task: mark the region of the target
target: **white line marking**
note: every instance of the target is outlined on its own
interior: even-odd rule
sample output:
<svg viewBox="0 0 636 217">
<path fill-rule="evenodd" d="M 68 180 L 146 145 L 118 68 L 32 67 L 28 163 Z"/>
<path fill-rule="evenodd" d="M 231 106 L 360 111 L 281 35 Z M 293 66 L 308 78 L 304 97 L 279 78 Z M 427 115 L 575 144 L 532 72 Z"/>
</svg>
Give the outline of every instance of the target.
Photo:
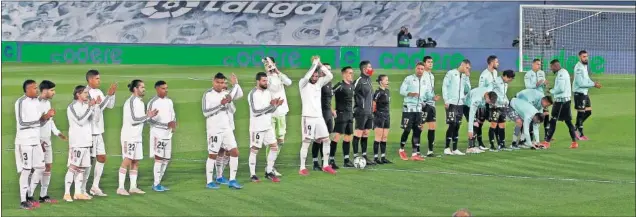
<svg viewBox="0 0 636 217">
<path fill-rule="evenodd" d="M 432 171 L 424 170 L 402 169 L 376 168 L 366 168 L 366 170 L 377 171 L 399 172 L 412 173 L 418 173 L 441 174 L 445 175 L 468 176 L 472 176 L 493 177 L 498 178 L 521 179 L 548 180 L 554 181 L 573 182 L 587 182 L 596 183 L 619 184 L 636 184 L 636 181 L 622 180 L 602 180 L 588 179 L 566 178 L 551 177 L 529 176 L 506 175 L 500 174 L 493 174 L 471 173 L 456 172 L 450 171 Z M 195 162 L 206 162 L 206 159 L 181 159 L 175 158 L 170 161 Z M 277 161 L 276 167 L 294 167 L 298 168 L 300 164 L 288 163 L 278 163 Z M 63 152 L 55 151 L 54 154 L 69 154 Z M 122 155 L 106 155 L 112 157 L 122 157 Z M 7 151 L 14 152 L 14 149 L 4 149 Z M 341 169 L 355 169 L 353 168 L 343 168 Z M 249 163 L 244 163 L 241 165 L 246 165 Z"/>
</svg>

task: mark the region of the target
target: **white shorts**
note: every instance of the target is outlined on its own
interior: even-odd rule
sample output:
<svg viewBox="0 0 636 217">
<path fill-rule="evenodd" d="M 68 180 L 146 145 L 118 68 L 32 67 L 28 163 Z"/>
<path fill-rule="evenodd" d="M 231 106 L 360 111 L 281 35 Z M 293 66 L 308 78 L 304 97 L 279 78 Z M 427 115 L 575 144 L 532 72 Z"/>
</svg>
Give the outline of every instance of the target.
<svg viewBox="0 0 636 217">
<path fill-rule="evenodd" d="M 211 132 L 207 133 L 207 137 L 208 149 L 209 154 L 217 154 L 221 148 L 222 148 L 229 151 L 237 147 L 237 143 L 234 135 L 232 130 L 224 130 L 226 131 L 218 132 Z"/>
<path fill-rule="evenodd" d="M 143 149 L 142 142 L 133 142 L 121 141 L 122 147 L 122 156 L 123 158 L 127 158 L 133 160 L 142 160 L 143 158 Z"/>
<path fill-rule="evenodd" d="M 269 145 L 277 143 L 276 137 L 273 130 L 269 128 L 269 130 L 254 132 L 250 132 L 250 143 L 251 147 L 262 148 L 263 145 Z"/>
<path fill-rule="evenodd" d="M 150 147 L 149 156 L 150 158 L 154 158 L 156 156 L 167 159 L 171 159 L 171 150 L 172 146 L 171 143 L 171 139 L 162 139 L 158 137 L 151 135 L 150 136 Z"/>
<path fill-rule="evenodd" d="M 72 165 L 78 167 L 90 167 L 91 165 L 91 160 L 90 153 L 91 147 L 72 147 L 69 154 L 70 155 L 69 160 L 69 165 Z"/>
<path fill-rule="evenodd" d="M 42 145 L 45 147 L 44 153 L 44 160 L 45 164 L 52 164 L 53 160 L 52 144 L 50 138 L 49 139 L 41 140 Z"/>
<path fill-rule="evenodd" d="M 25 170 L 30 170 L 34 168 L 44 168 L 45 165 L 44 160 L 44 154 L 41 145 L 16 145 L 16 160 L 17 172 L 19 173 Z"/>
<path fill-rule="evenodd" d="M 323 118 L 309 117 L 302 117 L 301 126 L 303 127 L 302 132 L 303 139 L 315 140 L 321 138 L 326 138 L 330 135 L 329 134 L 326 124 Z"/>
<path fill-rule="evenodd" d="M 90 155 L 92 157 L 96 157 L 96 155 L 106 155 L 105 148 L 105 146 L 102 134 L 92 135 L 92 147 L 90 151 L 91 152 Z"/>
</svg>

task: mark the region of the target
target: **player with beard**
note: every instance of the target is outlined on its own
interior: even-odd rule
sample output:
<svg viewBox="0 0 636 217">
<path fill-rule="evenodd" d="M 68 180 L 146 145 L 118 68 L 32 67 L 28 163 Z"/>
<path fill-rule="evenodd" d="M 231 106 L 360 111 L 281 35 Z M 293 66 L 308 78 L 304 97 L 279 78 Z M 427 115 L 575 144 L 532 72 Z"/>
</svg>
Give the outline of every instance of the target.
<svg viewBox="0 0 636 217">
<path fill-rule="evenodd" d="M 330 80 L 328 83 L 324 85 L 321 89 L 321 102 L 322 114 L 328 131 L 330 135 L 333 131 L 334 123 L 333 118 L 335 115 L 335 110 L 331 110 L 331 103 L 333 94 L 332 84 Z M 315 140 L 312 146 L 313 170 L 316 171 L 321 171 L 322 169 L 318 159 L 319 153 L 322 155 L 322 144 Z M 334 159 L 337 146 L 337 141 L 332 140 L 330 145 L 329 164 L 333 169 L 340 169 L 335 163 L 335 159 Z M 322 63 L 326 68 L 331 71 L 331 66 L 327 63 Z M 321 76 L 325 75 L 322 71 Z"/>
<path fill-rule="evenodd" d="M 561 68 L 559 60 L 555 59 L 550 62 L 550 67 L 552 71 L 556 76 L 553 88 L 549 90 L 555 100 L 551 112 L 550 127 L 550 131 L 546 133 L 546 138 L 542 145 L 543 147 L 548 148 L 550 147 L 550 142 L 555 132 L 557 121 L 563 121 L 567 125 L 572 142 L 570 148 L 578 148 L 578 144 L 576 140 L 575 132 L 576 130 L 571 121 L 572 119 L 570 104 L 571 104 L 571 95 L 570 76 L 566 69 Z"/>
<path fill-rule="evenodd" d="M 574 70 L 573 92 L 574 92 L 575 109 L 577 110 L 576 124 L 575 126 L 577 130 L 577 138 L 584 141 L 589 139 L 583 134 L 583 125 L 586 120 L 591 116 L 592 112 L 590 97 L 588 95 L 588 90 L 593 87 L 597 88 L 601 88 L 602 86 L 599 82 L 595 82 L 590 79 L 587 67 L 588 65 L 588 54 L 586 50 L 581 50 L 578 55 L 580 61 L 575 65 Z"/>
<path fill-rule="evenodd" d="M 312 140 L 322 142 L 323 156 L 323 171 L 332 174 L 336 174 L 336 171 L 329 165 L 328 158 L 331 150 L 328 130 L 322 115 L 320 97 L 322 87 L 332 80 L 333 76 L 329 69 L 320 63 L 320 58 L 315 55 L 312 59 L 312 66 L 305 75 L 299 82 L 299 86 L 302 103 L 302 146 L 300 152 L 300 167 L 299 174 L 305 176 L 310 174 L 305 164 L 309 146 Z M 320 76 L 321 72 L 325 74 L 324 76 Z"/>
<path fill-rule="evenodd" d="M 333 86 L 333 92 L 335 99 L 335 120 L 333 141 L 336 142 L 340 141 L 340 137 L 343 136 L 343 142 L 342 146 L 344 161 L 344 167 L 354 167 L 354 166 L 349 157 L 350 149 L 350 144 L 353 132 L 353 99 L 354 95 L 353 76 L 353 69 L 349 66 L 344 66 L 341 70 L 343 81 L 342 81 Z"/>
<path fill-rule="evenodd" d="M 367 149 L 369 133 L 373 126 L 373 114 L 372 110 L 373 92 L 372 82 L 370 77 L 373 73 L 373 69 L 371 65 L 370 61 L 365 60 L 360 62 L 359 67 L 361 74 L 354 84 L 354 110 L 355 128 L 353 142 L 354 159 L 358 154 L 358 143 L 362 144 L 361 145 L 362 156 L 366 161 L 368 165 L 376 165 L 373 161 L 368 160 L 367 155 Z"/>
<path fill-rule="evenodd" d="M 32 179 L 31 190 L 31 196 L 32 198 L 33 191 L 36 187 L 37 183 L 41 181 L 41 185 L 39 203 L 56 203 L 57 201 L 48 196 L 48 188 L 51 177 L 51 170 L 53 158 L 53 155 L 51 139 L 51 132 L 62 140 L 67 141 L 66 136 L 59 130 L 57 128 L 53 119 L 51 118 L 40 127 L 40 140 L 44 149 L 44 153 L 45 169 L 43 174 L 41 180 Z M 38 98 L 40 103 L 40 110 L 44 113 L 51 109 L 51 100 L 55 94 L 55 83 L 48 80 L 44 80 L 39 84 L 40 92 L 40 97 Z"/>
<path fill-rule="evenodd" d="M 496 55 L 492 55 L 487 58 L 487 62 L 488 66 L 481 74 L 479 79 L 479 83 L 478 87 L 483 87 L 487 88 L 491 90 L 494 88 L 495 82 L 495 78 L 497 78 L 497 69 L 499 65 L 498 59 Z M 495 144 L 495 139 L 497 124 L 496 122 L 491 122 L 490 127 L 488 133 L 488 138 L 491 146 L 490 151 L 496 151 Z M 492 113 L 495 109 L 491 107 L 489 103 L 486 107 L 486 119 L 490 121 L 491 119 Z M 479 149 L 485 150 L 483 146 L 483 149 L 480 145 Z"/>
</svg>

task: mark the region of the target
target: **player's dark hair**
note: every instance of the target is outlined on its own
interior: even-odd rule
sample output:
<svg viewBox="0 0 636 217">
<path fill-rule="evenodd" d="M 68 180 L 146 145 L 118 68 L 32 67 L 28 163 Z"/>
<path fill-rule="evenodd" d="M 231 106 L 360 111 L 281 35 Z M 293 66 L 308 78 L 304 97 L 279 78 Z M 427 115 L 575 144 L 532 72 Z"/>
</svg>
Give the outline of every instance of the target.
<svg viewBox="0 0 636 217">
<path fill-rule="evenodd" d="M 28 85 L 34 84 L 37 82 L 34 80 L 29 79 L 24 81 L 22 86 L 23 88 L 23 92 L 26 93 L 26 89 Z"/>
<path fill-rule="evenodd" d="M 139 79 L 134 79 L 136 80 L 132 80 L 130 84 L 128 84 L 128 88 L 131 93 L 134 92 L 134 88 L 138 87 L 140 83 L 143 83 L 143 81 Z"/>
<path fill-rule="evenodd" d="M 359 65 L 359 69 L 362 71 L 364 67 L 365 67 L 370 64 L 370 61 L 366 60 L 364 60 L 360 62 Z"/>
<path fill-rule="evenodd" d="M 558 59 L 554 59 L 550 61 L 551 66 L 552 65 L 557 63 L 561 63 L 560 62 Z"/>
<path fill-rule="evenodd" d="M 267 74 L 264 72 L 258 72 L 256 75 L 255 79 L 256 81 L 260 81 L 262 79 L 260 78 L 267 77 Z"/>
<path fill-rule="evenodd" d="M 587 54 L 587 51 L 586 50 L 582 50 L 578 52 L 578 56 L 580 56 L 584 54 Z"/>
<path fill-rule="evenodd" d="M 538 122 L 536 123 L 540 123 L 544 122 L 544 115 L 541 113 L 539 112 L 535 114 L 534 117 L 534 119 Z"/>
<path fill-rule="evenodd" d="M 388 76 L 384 74 L 380 74 L 377 79 L 376 81 L 379 83 L 381 83 L 381 82 L 385 77 L 389 77 Z"/>
<path fill-rule="evenodd" d="M 55 88 L 55 83 L 54 83 L 51 81 L 47 80 L 43 80 L 39 85 L 40 92 L 41 91 Z"/>
<path fill-rule="evenodd" d="M 92 78 L 100 74 L 99 71 L 92 69 L 88 71 L 87 70 L 86 77 L 85 75 L 87 81 L 91 78 Z"/>
<path fill-rule="evenodd" d="M 551 96 L 545 96 L 544 95 L 543 100 L 545 100 L 551 104 L 553 104 L 553 100 Z"/>
<path fill-rule="evenodd" d="M 491 102 L 496 102 L 498 98 L 497 94 L 493 91 L 489 91 L 487 94 L 488 97 Z"/>
<path fill-rule="evenodd" d="M 432 60 L 434 59 L 430 56 L 425 56 L 422 61 L 423 62 L 425 62 L 430 59 L 431 60 Z"/>
<path fill-rule="evenodd" d="M 508 69 L 508 70 L 503 71 L 502 75 L 509 78 L 514 78 L 515 76 L 515 72 L 512 70 Z"/>
<path fill-rule="evenodd" d="M 270 57 L 266 57 L 270 59 L 272 63 L 276 63 L 274 57 L 268 56 Z"/>
<path fill-rule="evenodd" d="M 348 69 L 352 69 L 352 67 L 350 66 L 346 66 L 341 69 L 341 73 L 345 73 Z"/>
<path fill-rule="evenodd" d="M 537 62 L 541 62 L 541 60 L 537 58 L 535 60 L 534 58 L 532 62 L 534 63 Z"/>
<path fill-rule="evenodd" d="M 493 55 L 489 55 L 491 56 L 488 56 L 487 60 L 487 64 L 489 64 L 495 60 L 496 58 L 497 60 L 497 56 Z"/>
<path fill-rule="evenodd" d="M 225 75 L 223 73 L 219 72 L 214 76 L 215 81 L 217 79 L 226 79 Z"/>
<path fill-rule="evenodd" d="M 73 93 L 73 97 L 76 101 L 78 98 L 78 94 L 81 93 L 85 90 L 86 86 L 82 85 L 79 85 L 75 87 Z"/>
<path fill-rule="evenodd" d="M 465 59 L 461 61 L 463 62 L 462 63 L 466 64 L 471 65 L 471 61 L 469 59 Z"/>
<path fill-rule="evenodd" d="M 156 88 L 157 88 L 168 83 L 164 82 L 166 81 L 160 80 L 156 82 L 154 86 Z"/>
<path fill-rule="evenodd" d="M 332 66 L 328 63 L 322 63 L 322 65 L 327 66 Z"/>
</svg>

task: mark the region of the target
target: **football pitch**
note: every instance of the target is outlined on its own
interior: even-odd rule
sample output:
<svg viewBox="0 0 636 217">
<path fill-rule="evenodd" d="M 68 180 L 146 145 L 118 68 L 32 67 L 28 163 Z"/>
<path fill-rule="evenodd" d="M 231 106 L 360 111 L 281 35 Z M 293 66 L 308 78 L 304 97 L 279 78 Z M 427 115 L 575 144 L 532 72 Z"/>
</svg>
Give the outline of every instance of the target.
<svg viewBox="0 0 636 217">
<path fill-rule="evenodd" d="M 258 153 L 257 174 L 264 181 L 250 184 L 247 164 L 249 113 L 246 96 L 237 101 L 236 132 L 240 153 L 237 179 L 245 187 L 241 190 L 231 190 L 224 185 L 218 190 L 205 189 L 205 161 L 207 154 L 205 123 L 201 109 L 202 94 L 212 86 L 210 80 L 216 72 L 236 73 L 245 95 L 255 86 L 254 75 L 261 68 L 198 67 L 146 65 L 63 65 L 2 63 L 2 215 L 8 216 L 266 216 L 449 216 L 459 208 L 467 208 L 477 216 L 635 216 L 635 189 L 635 77 L 631 75 L 591 75 L 593 79 L 602 83 L 604 88 L 589 90 L 594 113 L 585 123 L 586 134 L 591 140 L 579 142 L 579 149 L 571 150 L 566 126 L 560 121 L 550 150 L 523 150 L 462 156 L 443 156 L 428 158 L 424 162 L 401 161 L 397 155 L 401 131 L 399 127 L 402 99 L 398 92 L 402 79 L 414 71 L 376 69 L 373 78 L 380 74 L 389 74 L 391 94 L 391 131 L 388 144 L 388 157 L 394 164 L 355 169 L 340 169 L 336 176 L 313 171 L 306 178 L 298 175 L 300 141 L 300 98 L 297 83 L 307 69 L 282 69 L 294 82 L 286 91 L 290 108 L 287 120 L 288 130 L 287 140 L 277 161 L 277 168 L 283 175 L 281 183 L 271 183 L 264 179 L 265 151 Z M 111 82 L 119 82 L 115 108 L 104 112 L 106 128 L 104 136 L 108 157 L 100 186 L 108 196 L 87 201 L 63 202 L 54 205 L 46 204 L 35 210 L 19 210 L 19 191 L 13 148 L 16 129 L 14 103 L 23 94 L 21 85 L 25 79 L 52 80 L 57 86 L 52 105 L 58 112 L 54 119 L 59 129 L 68 134 L 66 107 L 71 102 L 74 85 L 85 84 L 84 73 L 91 68 L 101 71 L 101 90 L 106 91 Z M 138 185 L 148 193 L 126 197 L 116 195 L 118 169 L 121 162 L 119 138 L 122 121 L 122 105 L 129 95 L 126 84 L 137 78 L 144 80 L 147 88 L 145 102 L 155 95 L 154 84 L 158 79 L 168 82 L 169 95 L 176 105 L 178 127 L 173 139 L 173 158 L 161 183 L 172 189 L 166 192 L 151 191 L 153 161 L 148 158 L 148 128 L 144 129 L 144 159 L 140 164 Z M 49 195 L 60 201 L 63 195 L 68 147 L 66 142 L 53 137 L 54 160 Z M 437 125 L 435 153 L 439 155 L 443 151 L 445 130 L 443 102 L 437 102 Z M 523 88 L 523 73 L 519 73 L 508 90 L 509 99 Z M 466 124 L 464 120 L 460 134 L 460 150 L 465 151 L 467 145 Z M 435 92 L 440 95 L 444 72 L 437 71 Z M 480 71 L 471 73 L 471 85 L 477 86 Z M 340 142 L 335 159 L 338 165 L 342 165 L 342 151 Z M 514 128 L 509 122 L 506 136 L 509 146 Z M 334 70 L 334 84 L 342 79 L 338 70 Z M 554 82 L 554 75 L 548 72 L 550 84 Z M 372 139 L 369 139 L 369 151 L 372 157 Z M 406 149 L 410 154 L 410 139 Z M 425 135 L 422 150 L 426 149 Z M 311 168 L 311 154 L 307 164 Z"/>
</svg>

